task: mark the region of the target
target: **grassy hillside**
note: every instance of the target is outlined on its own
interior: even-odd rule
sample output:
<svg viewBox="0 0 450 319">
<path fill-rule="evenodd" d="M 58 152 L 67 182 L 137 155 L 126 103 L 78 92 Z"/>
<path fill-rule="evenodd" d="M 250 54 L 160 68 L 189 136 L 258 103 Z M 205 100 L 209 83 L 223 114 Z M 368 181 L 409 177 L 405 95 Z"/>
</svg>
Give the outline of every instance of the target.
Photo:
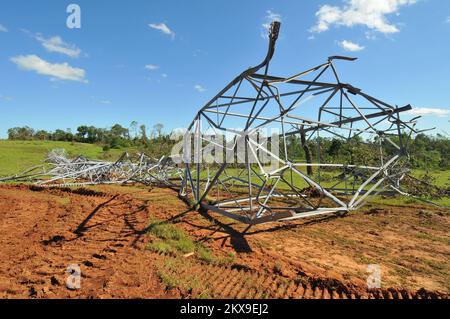
<svg viewBox="0 0 450 319">
<path fill-rule="evenodd" d="M 0 176 L 5 176 L 14 174 L 24 170 L 34 165 L 38 165 L 44 160 L 47 153 L 51 150 L 61 148 L 65 149 L 69 156 L 83 155 L 93 159 L 115 159 L 124 151 L 120 150 L 112 150 L 104 152 L 101 146 L 89 144 L 65 142 L 45 141 L 16 141 L 0 140 Z"/>
</svg>

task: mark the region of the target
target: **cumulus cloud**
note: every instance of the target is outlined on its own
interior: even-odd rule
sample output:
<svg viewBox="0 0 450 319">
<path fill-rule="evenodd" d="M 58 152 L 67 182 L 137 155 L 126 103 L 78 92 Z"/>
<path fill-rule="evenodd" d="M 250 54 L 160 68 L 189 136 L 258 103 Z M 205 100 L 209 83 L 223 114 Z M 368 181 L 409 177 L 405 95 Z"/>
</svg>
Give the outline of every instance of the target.
<svg viewBox="0 0 450 319">
<path fill-rule="evenodd" d="M 309 31 L 320 33 L 328 30 L 332 25 L 351 27 L 357 25 L 362 25 L 372 30 L 386 34 L 400 32 L 396 25 L 389 22 L 387 16 L 391 14 L 397 14 L 402 6 L 411 5 L 417 2 L 417 0 L 346 0 L 344 5 L 340 7 L 338 6 L 324 5 L 316 12 L 317 22 Z"/>
<path fill-rule="evenodd" d="M 71 67 L 68 63 L 57 64 L 53 64 L 44 60 L 39 57 L 35 55 L 29 55 L 25 56 L 21 55 L 21 56 L 12 57 L 10 60 L 17 65 L 21 69 L 27 71 L 33 71 L 39 74 L 49 76 L 53 79 L 67 80 L 71 81 L 88 82 L 85 78 L 86 73 L 83 69 Z"/>
<path fill-rule="evenodd" d="M 147 64 L 146 66 L 145 64 L 145 69 L 152 71 L 159 69 L 159 66 L 157 65 L 151 64 Z"/>
<path fill-rule="evenodd" d="M 265 21 L 262 25 L 261 33 L 261 37 L 266 38 L 268 37 L 268 33 L 272 22 L 275 21 L 281 22 L 282 18 L 281 14 L 273 12 L 272 10 L 267 10 L 266 12 Z"/>
<path fill-rule="evenodd" d="M 174 37 L 175 39 L 175 32 L 168 27 L 165 23 L 161 23 L 157 24 L 149 24 L 149 26 L 150 28 L 158 30 L 162 32 L 167 35 L 171 36 L 173 40 Z"/>
<path fill-rule="evenodd" d="M 73 58 L 79 57 L 81 50 L 74 45 L 64 42 L 61 37 L 57 36 L 55 36 L 48 38 L 44 38 L 42 35 L 38 34 L 35 37 L 42 45 L 47 51 L 51 52 L 55 52 L 63 54 Z"/>
<path fill-rule="evenodd" d="M 365 47 L 353 42 L 345 40 L 339 42 L 339 44 L 345 51 L 351 52 L 355 52 L 363 50 Z"/>
<path fill-rule="evenodd" d="M 408 113 L 416 116 L 430 116 L 447 117 L 450 113 L 450 109 L 436 108 L 423 108 L 417 107 L 419 108 L 413 108 L 412 110 L 408 111 Z"/>
<path fill-rule="evenodd" d="M 0 25 L 0 32 L 8 32 L 8 29 L 4 26 L 1 24 Z"/>
<path fill-rule="evenodd" d="M 194 86 L 194 89 L 198 91 L 199 92 L 204 92 L 207 90 L 201 85 L 198 84 Z"/>
</svg>

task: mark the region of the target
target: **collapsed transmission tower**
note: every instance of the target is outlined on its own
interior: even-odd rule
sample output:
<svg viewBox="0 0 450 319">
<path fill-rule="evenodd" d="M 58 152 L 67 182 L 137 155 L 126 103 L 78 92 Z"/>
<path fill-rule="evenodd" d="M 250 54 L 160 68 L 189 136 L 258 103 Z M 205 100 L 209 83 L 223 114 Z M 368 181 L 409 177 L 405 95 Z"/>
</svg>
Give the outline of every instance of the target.
<svg viewBox="0 0 450 319">
<path fill-rule="evenodd" d="M 102 184 L 115 184 L 138 183 L 146 185 L 153 185 L 176 186 L 175 184 L 182 176 L 182 172 L 175 164 L 171 158 L 163 157 L 158 160 L 151 159 L 143 153 L 132 156 L 127 153 L 123 153 L 117 161 L 113 162 L 94 160 L 89 159 L 82 156 L 78 156 L 72 159 L 67 156 L 64 150 L 53 150 L 48 154 L 44 164 L 35 166 L 21 173 L 5 178 L 0 178 L 0 182 L 15 181 L 22 181 L 33 182 L 37 185 L 42 186 L 58 186 L 56 187 L 95 185 Z"/>
<path fill-rule="evenodd" d="M 241 73 L 199 111 L 189 127 L 185 138 L 183 155 L 185 170 L 180 195 L 198 207 L 213 211 L 247 224 L 256 224 L 279 220 L 290 220 L 317 215 L 351 211 L 360 208 L 371 195 L 399 191 L 401 182 L 408 171 L 409 156 L 406 150 L 406 137 L 418 132 L 415 128 L 415 120 L 401 121 L 400 114 L 413 108 L 409 105 L 402 107 L 394 106 L 372 96 L 352 85 L 342 82 L 335 65 L 337 60 L 352 61 L 356 58 L 332 56 L 325 63 L 287 77 L 270 75 L 269 69 L 281 23 L 273 22 L 270 29 L 268 54 L 262 63 Z M 326 155 L 334 151 L 337 155 L 332 159 Z M 332 145 L 326 143 L 334 137 Z M 343 158 L 336 163 L 335 158 Z"/>
</svg>

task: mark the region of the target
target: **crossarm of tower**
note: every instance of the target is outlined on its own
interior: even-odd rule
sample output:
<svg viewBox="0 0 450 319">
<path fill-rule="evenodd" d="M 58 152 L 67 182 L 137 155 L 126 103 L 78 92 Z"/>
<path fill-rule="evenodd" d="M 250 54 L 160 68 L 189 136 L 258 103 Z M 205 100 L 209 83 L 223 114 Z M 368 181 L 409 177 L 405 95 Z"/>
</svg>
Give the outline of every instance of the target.
<svg viewBox="0 0 450 319">
<path fill-rule="evenodd" d="M 322 128 L 330 127 L 330 126 L 334 127 L 365 120 L 366 119 L 376 118 L 378 117 L 401 113 L 402 112 L 408 111 L 412 109 L 412 105 L 408 105 L 403 107 L 394 109 L 389 109 L 374 113 L 356 117 L 346 118 L 342 120 L 329 123 L 318 123 L 317 126 L 314 126 L 304 129 L 305 134 L 307 132 L 316 130 Z M 296 131 L 289 132 L 285 134 L 287 136 L 299 134 L 301 130 L 294 130 Z"/>
</svg>

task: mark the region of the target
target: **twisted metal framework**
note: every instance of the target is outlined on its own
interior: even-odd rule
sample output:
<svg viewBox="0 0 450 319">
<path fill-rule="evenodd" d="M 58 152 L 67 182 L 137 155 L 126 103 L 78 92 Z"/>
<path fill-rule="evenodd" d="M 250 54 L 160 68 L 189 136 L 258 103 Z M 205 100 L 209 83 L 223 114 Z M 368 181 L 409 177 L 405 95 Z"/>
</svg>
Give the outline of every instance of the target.
<svg viewBox="0 0 450 319">
<path fill-rule="evenodd" d="M 397 107 L 380 100 L 349 84 L 341 82 L 335 64 L 336 60 L 353 61 L 357 59 L 339 56 L 330 57 L 327 62 L 302 72 L 286 77 L 269 75 L 269 67 L 275 48 L 280 26 L 277 21 L 271 26 L 267 56 L 262 63 L 241 73 L 201 109 L 189 127 L 187 137 L 189 144 L 184 150 L 185 172 L 180 195 L 196 205 L 248 224 L 255 224 L 278 220 L 290 220 L 324 214 L 356 210 L 366 203 L 369 196 L 388 191 L 398 191 L 402 179 L 408 171 L 408 155 L 404 143 L 404 136 L 419 132 L 415 130 L 415 119 L 408 122 L 400 120 L 400 114 L 411 109 L 410 105 Z M 326 137 L 334 137 L 346 147 L 349 155 L 345 162 L 334 163 L 327 158 L 322 144 Z M 221 149 L 228 154 L 220 161 L 205 163 L 204 153 L 211 150 L 211 142 L 217 151 Z M 301 160 L 290 150 L 297 145 L 304 149 L 307 160 Z M 274 148 L 276 136 L 280 138 L 280 150 L 279 155 Z M 219 136 L 226 136 L 224 145 L 217 142 Z M 278 134 L 273 136 L 274 128 Z M 242 163 L 233 163 L 236 159 Z"/>
<path fill-rule="evenodd" d="M 163 157 L 159 160 L 154 160 L 142 153 L 135 156 L 131 156 L 127 153 L 123 153 L 117 161 L 113 162 L 91 160 L 82 156 L 79 156 L 73 159 L 68 158 L 64 150 L 54 150 L 47 155 L 46 164 L 35 166 L 17 175 L 1 179 L 0 181 L 33 181 L 36 185 L 45 186 L 78 186 L 104 184 L 122 184 L 134 182 L 149 185 L 159 185 L 174 186 L 174 181 L 179 180 L 182 175 L 182 171 L 175 165 L 171 159 L 167 157 Z"/>
</svg>

